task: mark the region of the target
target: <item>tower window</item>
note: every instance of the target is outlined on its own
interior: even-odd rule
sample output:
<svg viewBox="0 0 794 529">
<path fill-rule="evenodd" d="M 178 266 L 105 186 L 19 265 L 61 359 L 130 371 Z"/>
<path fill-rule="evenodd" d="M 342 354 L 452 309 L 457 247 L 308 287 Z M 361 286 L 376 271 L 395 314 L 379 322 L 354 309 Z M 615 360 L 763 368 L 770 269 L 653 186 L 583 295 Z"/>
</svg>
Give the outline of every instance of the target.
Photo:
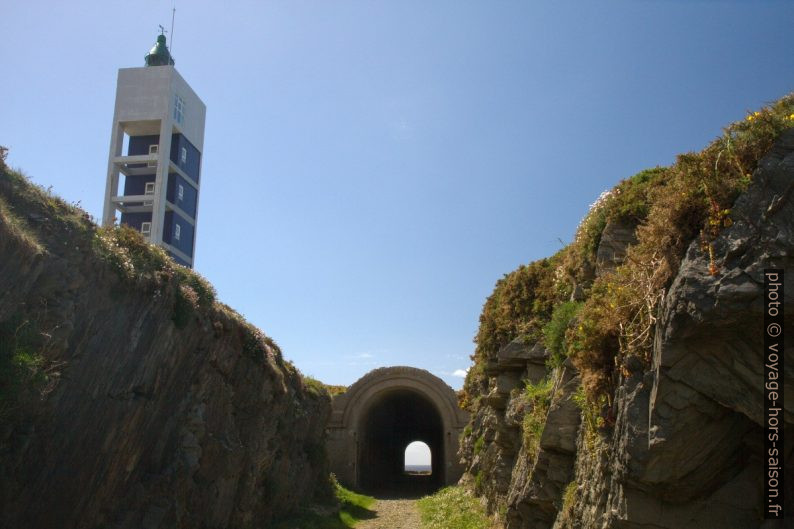
<svg viewBox="0 0 794 529">
<path fill-rule="evenodd" d="M 180 162 L 184 164 L 187 160 L 187 149 L 184 147 L 181 148 L 180 157 Z"/>
<path fill-rule="evenodd" d="M 178 224 L 175 225 L 174 238 L 176 240 L 180 240 L 181 230 L 181 226 Z"/>
<path fill-rule="evenodd" d="M 141 233 L 146 236 L 149 236 L 151 232 L 151 222 L 142 222 L 141 227 Z"/>
<path fill-rule="evenodd" d="M 147 195 L 153 195 L 155 190 L 155 182 L 146 182 L 145 185 L 145 190 L 144 194 Z"/>
<path fill-rule="evenodd" d="M 184 196 L 184 188 L 182 184 L 178 184 L 178 200 L 183 200 Z"/>
<path fill-rule="evenodd" d="M 151 144 L 153 145 L 149 145 L 149 155 L 157 155 L 159 151 L 159 145 L 157 144 Z M 156 161 L 151 161 L 147 163 L 148 168 L 149 167 L 156 167 L 157 163 Z"/>
<path fill-rule="evenodd" d="M 185 106 L 184 101 L 179 95 L 175 95 L 174 112 L 173 118 L 177 123 L 182 124 L 184 121 L 184 116 Z"/>
</svg>

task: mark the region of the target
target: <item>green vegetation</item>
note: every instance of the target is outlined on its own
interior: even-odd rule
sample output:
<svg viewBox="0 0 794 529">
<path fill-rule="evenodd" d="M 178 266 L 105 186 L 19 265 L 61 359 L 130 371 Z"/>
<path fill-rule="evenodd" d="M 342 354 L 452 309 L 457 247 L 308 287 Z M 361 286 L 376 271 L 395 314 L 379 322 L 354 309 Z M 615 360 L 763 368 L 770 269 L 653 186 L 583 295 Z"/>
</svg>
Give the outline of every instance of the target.
<svg viewBox="0 0 794 529">
<path fill-rule="evenodd" d="M 19 315 L 0 323 L 0 420 L 4 420 L 29 400 L 39 395 L 50 378 L 45 367 L 44 351 L 50 340 L 48 335 L 38 330 L 35 324 Z"/>
<path fill-rule="evenodd" d="M 559 253 L 548 259 L 543 259 L 521 267 L 499 280 L 492 295 L 487 299 L 480 317 L 480 326 L 475 340 L 476 348 L 474 357 L 475 365 L 467 372 L 461 404 L 464 408 L 471 409 L 479 392 L 478 388 L 482 389 L 486 379 L 483 367 L 488 358 L 494 358 L 499 349 L 520 335 L 526 335 L 535 339 L 542 339 L 542 329 L 551 317 L 555 305 L 567 299 L 571 293 L 569 284 L 555 275 L 564 254 Z"/>
<path fill-rule="evenodd" d="M 562 495 L 562 504 L 560 509 L 561 517 L 564 519 L 570 519 L 573 514 L 573 510 L 576 500 L 578 489 L 578 485 L 576 481 L 571 481 L 566 487 Z"/>
<path fill-rule="evenodd" d="M 160 246 L 150 244 L 137 230 L 125 225 L 115 227 L 97 228 L 94 240 L 94 247 L 98 255 L 111 265 L 121 278 L 129 284 L 139 287 L 149 286 L 152 291 L 157 291 L 169 284 L 174 285 L 175 297 L 172 319 L 177 328 L 184 328 L 190 321 L 196 311 L 213 307 L 216 297 L 216 291 L 209 282 L 194 271 L 174 262 Z"/>
<path fill-rule="evenodd" d="M 474 444 L 473 448 L 475 456 L 479 454 L 483 449 L 484 448 L 485 440 L 483 436 L 479 436 L 481 437 L 478 437 Z"/>
<path fill-rule="evenodd" d="M 475 487 L 476 491 L 481 492 L 482 490 L 483 483 L 484 479 L 484 474 L 482 470 L 480 470 L 476 473 L 475 478 Z"/>
<path fill-rule="evenodd" d="M 374 512 L 369 509 L 375 502 L 375 498 L 353 492 L 341 486 L 332 475 L 336 498 L 339 504 L 339 510 L 330 514 L 324 514 L 319 510 L 308 509 L 294 517 L 276 523 L 273 529 L 345 529 L 354 527 L 358 521 L 374 517 Z"/>
<path fill-rule="evenodd" d="M 343 394 L 347 392 L 348 387 L 343 385 L 331 385 L 325 384 L 325 388 L 332 397 Z"/>
<path fill-rule="evenodd" d="M 418 507 L 420 512 L 423 529 L 490 529 L 491 524 L 480 503 L 474 496 L 466 492 L 462 487 L 453 486 L 442 489 L 434 494 L 423 498 L 418 501 Z"/>
<path fill-rule="evenodd" d="M 330 396 L 327 386 L 320 381 L 310 376 L 306 375 L 302 375 L 301 378 L 304 389 L 309 393 L 315 396 Z"/>
<path fill-rule="evenodd" d="M 581 272 L 594 265 L 596 253 L 600 242 L 602 233 L 608 222 L 614 221 L 636 226 L 645 221 L 648 215 L 651 192 L 664 184 L 667 168 L 657 167 L 652 169 L 644 170 L 630 178 L 622 181 L 614 188 L 601 194 L 579 225 L 574 243 L 569 248 L 566 259 L 566 266 L 573 277 L 581 276 Z"/>
<path fill-rule="evenodd" d="M 546 419 L 551 401 L 552 390 L 554 384 L 552 378 L 546 378 L 535 384 L 527 382 L 524 392 L 524 397 L 527 402 L 522 424 L 522 435 L 523 445 L 527 455 L 530 459 L 534 460 L 539 452 L 540 446 L 540 441 L 545 425 Z"/>
<path fill-rule="evenodd" d="M 569 301 L 560 304 L 555 307 L 550 320 L 543 328 L 544 343 L 551 354 L 550 362 L 553 367 L 561 366 L 566 357 L 567 347 L 567 343 L 565 339 L 566 332 L 575 318 L 582 305 L 580 302 L 573 301 Z"/>
</svg>

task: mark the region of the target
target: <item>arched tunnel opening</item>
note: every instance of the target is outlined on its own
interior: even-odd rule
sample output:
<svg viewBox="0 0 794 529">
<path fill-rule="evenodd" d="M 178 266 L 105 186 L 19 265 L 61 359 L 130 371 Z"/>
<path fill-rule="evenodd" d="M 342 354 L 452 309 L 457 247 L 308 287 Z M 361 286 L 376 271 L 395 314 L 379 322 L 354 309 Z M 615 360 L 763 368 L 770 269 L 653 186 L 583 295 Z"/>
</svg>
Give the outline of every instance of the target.
<svg viewBox="0 0 794 529">
<path fill-rule="evenodd" d="M 393 390 L 378 397 L 362 415 L 359 427 L 358 456 L 359 485 L 363 491 L 371 494 L 408 496 L 429 494 L 442 487 L 445 482 L 444 428 L 440 413 L 431 401 L 417 392 L 408 390 Z M 415 441 L 421 441 L 430 448 L 430 472 L 405 472 L 405 453 L 407 446 Z"/>
</svg>

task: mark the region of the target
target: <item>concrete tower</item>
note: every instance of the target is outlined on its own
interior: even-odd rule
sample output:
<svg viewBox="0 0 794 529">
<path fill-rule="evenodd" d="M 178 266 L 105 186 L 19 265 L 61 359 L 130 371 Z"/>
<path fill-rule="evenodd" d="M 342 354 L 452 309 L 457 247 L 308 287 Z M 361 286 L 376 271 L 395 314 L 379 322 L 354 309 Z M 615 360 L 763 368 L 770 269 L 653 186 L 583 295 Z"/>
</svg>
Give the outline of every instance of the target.
<svg viewBox="0 0 794 529">
<path fill-rule="evenodd" d="M 121 213 L 120 222 L 140 231 L 148 240 L 163 247 L 180 264 L 192 267 L 194 258 L 206 106 L 176 70 L 164 35 L 158 35 L 156 44 L 145 58 L 145 67 L 119 69 L 118 76 L 103 214 L 103 225 L 113 225 L 116 221 L 116 211 Z"/>
</svg>

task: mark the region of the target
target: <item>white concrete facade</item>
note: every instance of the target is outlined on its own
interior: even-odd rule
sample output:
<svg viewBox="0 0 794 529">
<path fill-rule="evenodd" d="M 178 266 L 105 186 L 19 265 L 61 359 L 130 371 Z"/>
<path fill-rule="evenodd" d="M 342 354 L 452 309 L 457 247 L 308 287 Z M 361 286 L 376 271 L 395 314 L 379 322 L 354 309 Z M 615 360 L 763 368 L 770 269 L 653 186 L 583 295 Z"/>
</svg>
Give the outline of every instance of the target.
<svg viewBox="0 0 794 529">
<path fill-rule="evenodd" d="M 151 213 L 150 231 L 147 237 L 150 241 L 161 246 L 193 267 L 195 254 L 199 193 L 199 182 L 189 176 L 171 160 L 171 148 L 172 134 L 182 134 L 202 155 L 203 147 L 206 106 L 171 64 L 119 69 L 115 105 L 111 136 L 102 224 L 107 226 L 116 223 L 116 213 Z M 166 211 L 175 211 L 193 227 L 192 255 L 188 255 L 163 240 L 163 228 Z M 192 218 L 166 199 L 169 173 L 178 175 L 196 190 L 196 212 Z M 119 189 L 120 175 L 130 176 L 155 173 L 153 193 L 124 196 L 124 189 Z M 159 142 L 155 153 L 131 156 L 123 152 L 125 135 L 129 137 L 159 135 Z"/>
</svg>

